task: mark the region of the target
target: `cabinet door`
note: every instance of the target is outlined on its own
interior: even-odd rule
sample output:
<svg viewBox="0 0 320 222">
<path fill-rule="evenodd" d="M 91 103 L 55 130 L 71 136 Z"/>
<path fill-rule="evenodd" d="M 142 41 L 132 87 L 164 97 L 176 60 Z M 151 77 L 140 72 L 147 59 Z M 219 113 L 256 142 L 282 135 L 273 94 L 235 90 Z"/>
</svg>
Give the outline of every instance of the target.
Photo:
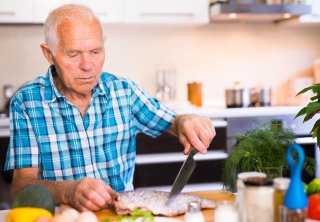
<svg viewBox="0 0 320 222">
<path fill-rule="evenodd" d="M 32 22 L 32 0 L 22 0 L 24 1 L 18 0 L 0 0 L 0 22 L 3 23 L 28 23 Z"/>
<path fill-rule="evenodd" d="M 315 15 L 320 15 L 320 1 L 318 0 L 306 0 L 306 4 L 307 4 L 311 5 L 312 9 L 312 14 Z"/>
<path fill-rule="evenodd" d="M 209 5 L 207 0 L 124 0 L 124 19 L 126 23 L 208 23 L 209 19 L 208 13 L 208 9 Z"/>
<path fill-rule="evenodd" d="M 311 5 L 312 9 L 312 13 L 309 15 L 304 15 L 300 17 L 300 22 L 303 23 L 320 23 L 320 1 L 318 0 L 306 0 L 306 4 Z"/>
<path fill-rule="evenodd" d="M 102 23 L 118 23 L 123 21 L 123 0 L 83 0 L 83 4 L 86 5 L 92 9 L 96 14 L 98 16 Z"/>
<path fill-rule="evenodd" d="M 62 5 L 72 3 L 76 3 L 81 4 L 82 2 L 83 1 L 75 0 L 33 0 L 33 21 L 36 23 L 44 23 L 50 11 Z"/>
</svg>

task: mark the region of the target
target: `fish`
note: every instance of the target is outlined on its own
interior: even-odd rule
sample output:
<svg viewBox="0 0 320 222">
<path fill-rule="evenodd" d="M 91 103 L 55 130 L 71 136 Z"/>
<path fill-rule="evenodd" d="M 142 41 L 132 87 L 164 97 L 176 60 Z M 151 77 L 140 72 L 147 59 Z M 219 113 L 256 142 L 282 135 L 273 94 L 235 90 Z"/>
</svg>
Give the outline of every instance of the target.
<svg viewBox="0 0 320 222">
<path fill-rule="evenodd" d="M 180 215 L 186 213 L 188 210 L 188 206 L 189 202 L 195 201 L 199 202 L 202 209 L 213 209 L 217 206 L 215 201 L 203 198 L 193 195 L 185 193 L 181 193 L 174 199 L 167 204 L 169 196 L 169 192 L 160 191 L 152 190 L 136 190 L 134 191 L 118 192 L 116 197 L 114 201 L 114 205 L 113 207 L 115 211 L 118 215 L 123 215 L 132 214 L 134 209 L 151 212 L 153 215 L 166 216 L 171 217 Z"/>
</svg>

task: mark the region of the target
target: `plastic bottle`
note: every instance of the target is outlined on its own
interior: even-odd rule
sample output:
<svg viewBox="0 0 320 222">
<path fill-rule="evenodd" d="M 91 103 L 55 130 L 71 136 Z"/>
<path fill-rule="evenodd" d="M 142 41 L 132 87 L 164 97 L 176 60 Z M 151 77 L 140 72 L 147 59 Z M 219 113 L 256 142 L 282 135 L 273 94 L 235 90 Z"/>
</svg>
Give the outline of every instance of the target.
<svg viewBox="0 0 320 222">
<path fill-rule="evenodd" d="M 305 155 L 303 150 L 301 146 L 297 144 L 292 144 L 288 149 L 286 155 L 290 168 L 290 182 L 288 190 L 286 193 L 284 203 L 285 206 L 282 208 L 281 217 L 281 222 L 304 222 L 306 218 L 307 198 L 306 192 L 304 190 L 302 181 L 301 176 L 302 167 L 304 162 Z M 297 155 L 297 162 L 293 157 L 295 151 Z"/>
<path fill-rule="evenodd" d="M 201 206 L 199 202 L 193 201 L 188 204 L 188 212 L 186 212 L 184 218 L 184 222 L 205 222 L 204 216 L 203 215 L 201 211 Z"/>
</svg>

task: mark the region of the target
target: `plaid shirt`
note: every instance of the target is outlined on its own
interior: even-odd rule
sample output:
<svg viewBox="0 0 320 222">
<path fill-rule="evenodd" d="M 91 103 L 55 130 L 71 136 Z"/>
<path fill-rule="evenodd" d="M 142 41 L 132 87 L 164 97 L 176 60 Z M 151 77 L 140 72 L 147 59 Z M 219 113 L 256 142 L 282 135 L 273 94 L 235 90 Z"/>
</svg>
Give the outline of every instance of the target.
<svg viewBox="0 0 320 222">
<path fill-rule="evenodd" d="M 76 180 L 86 177 L 101 178 L 115 190 L 120 191 L 133 189 L 132 182 L 135 161 L 136 139 L 136 133 L 143 132 L 154 137 L 159 135 L 169 128 L 175 117 L 175 113 L 170 110 L 151 97 L 133 82 L 123 78 L 119 78 L 109 73 L 102 73 L 99 82 L 92 92 L 92 99 L 87 110 L 85 117 L 83 117 L 77 107 L 71 104 L 63 95 L 59 93 L 54 85 L 52 75 L 55 67 L 51 66 L 45 76 L 39 77 L 21 89 L 11 101 L 10 112 L 10 140 L 5 169 L 26 168 L 34 167 L 39 168 L 39 179 L 54 181 L 71 180 Z"/>
</svg>

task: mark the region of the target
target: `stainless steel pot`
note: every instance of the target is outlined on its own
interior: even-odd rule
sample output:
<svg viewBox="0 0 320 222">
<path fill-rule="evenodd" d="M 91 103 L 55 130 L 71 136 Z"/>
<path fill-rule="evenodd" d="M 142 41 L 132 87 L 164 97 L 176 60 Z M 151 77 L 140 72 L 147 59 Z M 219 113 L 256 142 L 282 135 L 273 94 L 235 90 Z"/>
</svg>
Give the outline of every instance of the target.
<svg viewBox="0 0 320 222">
<path fill-rule="evenodd" d="M 270 106 L 271 104 L 271 89 L 268 87 L 266 87 L 262 88 L 256 87 L 250 89 L 250 106 L 255 107 L 266 106 Z"/>
<path fill-rule="evenodd" d="M 226 107 L 229 108 L 243 107 L 243 89 L 226 89 L 225 91 L 226 103 Z"/>
</svg>

